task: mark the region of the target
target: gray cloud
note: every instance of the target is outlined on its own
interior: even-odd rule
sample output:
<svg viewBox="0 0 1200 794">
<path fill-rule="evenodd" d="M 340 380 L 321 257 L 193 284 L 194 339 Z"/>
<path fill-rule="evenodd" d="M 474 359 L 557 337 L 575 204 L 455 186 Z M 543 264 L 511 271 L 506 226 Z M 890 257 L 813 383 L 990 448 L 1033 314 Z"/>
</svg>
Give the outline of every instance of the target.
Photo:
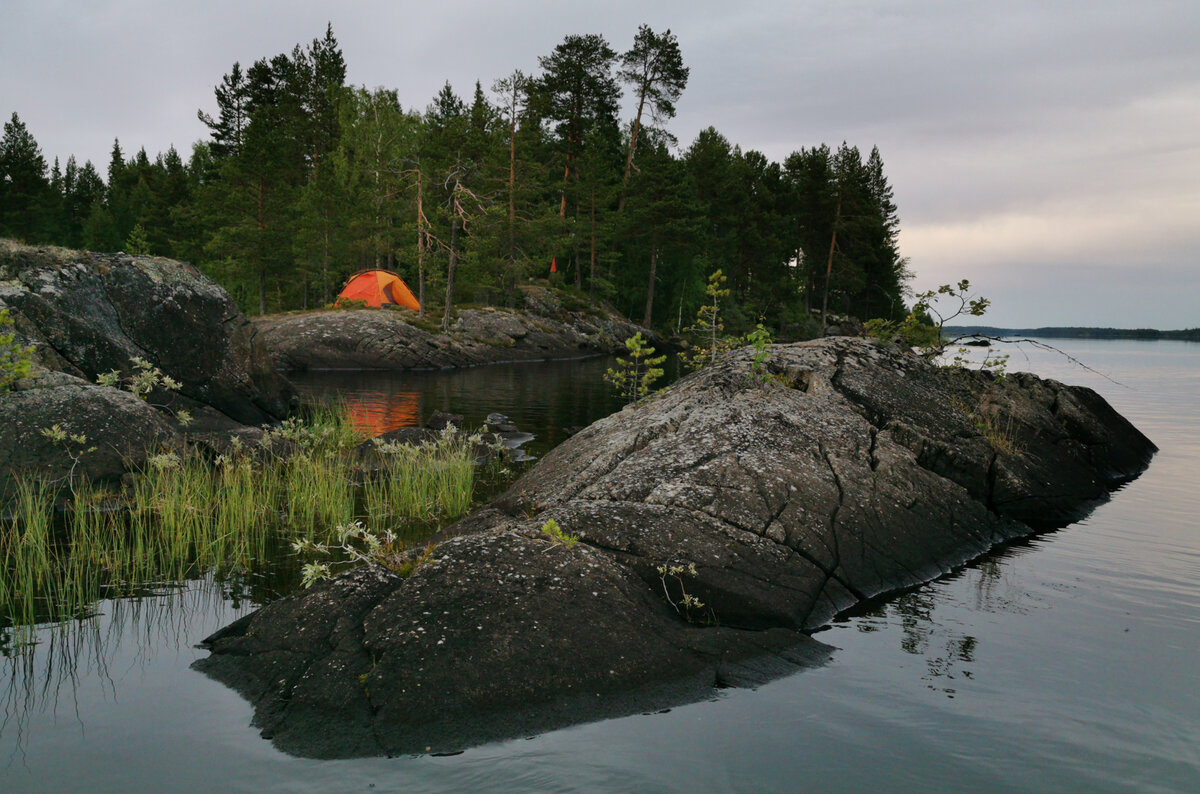
<svg viewBox="0 0 1200 794">
<path fill-rule="evenodd" d="M 128 154 L 143 146 L 153 155 L 173 144 L 184 153 L 206 132 L 194 112 L 213 106 L 212 89 L 235 60 L 246 64 L 308 42 L 332 22 L 354 84 L 396 87 L 405 105 L 423 108 L 446 79 L 462 94 L 520 67 L 527 72 L 568 33 L 602 33 L 617 50 L 628 47 L 639 24 L 675 31 L 693 75 L 671 128 L 685 147 L 704 126 L 714 126 L 734 142 L 779 160 L 799 147 L 846 141 L 866 149 L 879 144 L 901 209 L 904 248 L 920 287 L 967 276 L 996 299 L 993 316 L 1021 326 L 1072 323 L 1177 327 L 1200 325 L 1200 313 L 1179 295 L 1200 295 L 1195 258 L 1200 246 L 1200 102 L 1200 5 L 1178 2 L 888 2 L 611 2 L 592 6 L 537 0 L 503 4 L 447 0 L 434 4 L 301 1 L 176 3 L 145 0 L 7 0 L 0 9 L 0 113 L 18 112 L 51 158 L 73 154 L 104 168 L 115 136 Z"/>
</svg>

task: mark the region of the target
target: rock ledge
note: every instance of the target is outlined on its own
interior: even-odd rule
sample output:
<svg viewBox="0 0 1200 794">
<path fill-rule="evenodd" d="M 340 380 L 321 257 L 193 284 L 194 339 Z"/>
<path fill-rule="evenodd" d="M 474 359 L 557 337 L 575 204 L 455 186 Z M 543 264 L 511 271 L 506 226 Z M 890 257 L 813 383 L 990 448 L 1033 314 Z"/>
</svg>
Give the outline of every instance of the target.
<svg viewBox="0 0 1200 794">
<path fill-rule="evenodd" d="M 256 706 L 255 722 L 282 750 L 321 757 L 455 750 L 476 743 L 709 696 L 717 685 L 752 684 L 825 659 L 829 651 L 806 634 L 860 601 L 934 578 L 1008 540 L 1077 519 L 1145 468 L 1156 447 L 1093 392 L 1024 374 L 996 380 L 984 373 L 938 369 L 913 356 L 858 339 L 832 338 L 774 347 L 766 381 L 753 376 L 749 349 L 683 380 L 650 401 L 596 422 L 551 452 L 499 499 L 468 517 L 407 580 L 377 568 L 361 568 L 323 586 L 282 599 L 205 640 L 213 654 L 195 666 L 243 693 Z M 572 549 L 551 540 L 540 530 L 551 518 L 581 541 Z"/>
</svg>

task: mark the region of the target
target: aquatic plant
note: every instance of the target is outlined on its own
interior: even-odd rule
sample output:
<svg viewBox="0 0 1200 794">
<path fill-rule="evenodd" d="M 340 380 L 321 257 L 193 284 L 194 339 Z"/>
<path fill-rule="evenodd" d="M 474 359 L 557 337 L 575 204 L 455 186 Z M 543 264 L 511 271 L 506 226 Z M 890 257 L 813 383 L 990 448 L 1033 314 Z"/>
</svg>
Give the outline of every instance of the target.
<svg viewBox="0 0 1200 794">
<path fill-rule="evenodd" d="M 368 505 L 367 513 L 373 523 L 379 524 L 396 518 L 428 521 L 440 517 L 453 519 L 467 512 L 473 497 L 476 475 L 475 448 L 482 441 L 478 435 L 465 436 L 452 425 L 448 425 L 435 438 L 418 444 L 401 444 L 376 440 L 375 448 L 382 461 L 381 471 L 367 486 L 364 491 Z"/>
<path fill-rule="evenodd" d="M 0 626 L 32 627 L 41 622 L 67 620 L 86 614 L 100 598 L 137 594 L 148 586 L 194 579 L 214 570 L 262 564 L 273 545 L 298 536 L 313 547 L 340 548 L 342 559 L 350 563 L 402 550 L 403 540 L 418 543 L 441 523 L 466 513 L 474 496 L 479 436 L 463 434 L 451 426 L 423 445 L 377 444 L 382 468 L 370 478 L 359 469 L 361 457 L 350 451 L 364 439 L 343 408 L 314 410 L 308 421 L 290 420 L 264 433 L 263 449 L 250 450 L 235 436 L 224 453 L 211 461 L 191 446 L 149 453 L 119 493 L 73 483 L 66 513 L 56 521 L 55 502 L 61 496 L 55 485 L 30 475 L 16 477 L 12 498 L 0 523 Z M 87 443 L 58 427 L 54 434 L 72 457 L 81 454 L 70 445 Z M 362 518 L 385 528 L 377 535 L 345 529 L 361 525 Z M 320 577 L 324 563 L 312 563 L 301 574 L 308 583 Z M 394 564 L 398 571 L 421 561 L 397 556 Z M 28 632 L 16 638 L 18 647 L 34 635 Z"/>
</svg>

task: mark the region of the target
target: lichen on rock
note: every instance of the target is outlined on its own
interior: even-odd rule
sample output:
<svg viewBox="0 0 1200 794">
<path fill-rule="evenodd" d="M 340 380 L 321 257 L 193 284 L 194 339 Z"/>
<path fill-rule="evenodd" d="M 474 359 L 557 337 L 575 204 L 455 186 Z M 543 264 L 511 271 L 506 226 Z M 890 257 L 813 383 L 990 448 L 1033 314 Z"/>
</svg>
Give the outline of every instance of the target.
<svg viewBox="0 0 1200 794">
<path fill-rule="evenodd" d="M 594 423 L 552 451 L 496 501 L 460 522 L 411 578 L 379 584 L 376 596 L 361 598 L 357 583 L 380 575 L 358 570 L 318 591 L 289 596 L 209 638 L 199 668 L 238 689 L 256 705 L 256 722 L 283 750 L 304 755 L 330 756 L 454 750 L 471 744 L 707 696 L 720 684 L 757 682 L 826 659 L 829 650 L 807 635 L 853 604 L 932 579 L 1008 540 L 1076 519 L 1147 465 L 1155 446 L 1093 392 L 1022 374 L 1000 379 L 985 373 L 940 368 L 903 351 L 860 339 L 831 338 L 770 348 L 767 380 L 751 377 L 753 349 L 738 351 L 648 400 Z M 579 542 L 569 549 L 541 531 L 550 521 Z M 312 624 L 319 635 L 300 641 L 301 626 Z"/>
</svg>

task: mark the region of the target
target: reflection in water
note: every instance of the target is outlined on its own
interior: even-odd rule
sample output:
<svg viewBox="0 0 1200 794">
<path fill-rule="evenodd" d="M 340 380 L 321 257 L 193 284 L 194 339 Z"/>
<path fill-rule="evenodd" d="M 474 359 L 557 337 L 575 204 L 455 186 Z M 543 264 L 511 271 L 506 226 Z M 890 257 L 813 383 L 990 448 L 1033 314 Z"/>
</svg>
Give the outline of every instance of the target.
<svg viewBox="0 0 1200 794">
<path fill-rule="evenodd" d="M 399 428 L 416 426 L 421 423 L 420 394 L 416 391 L 402 391 L 387 393 L 381 391 L 361 390 L 344 395 L 345 404 L 356 429 L 365 433 L 371 438 Z"/>
<path fill-rule="evenodd" d="M 518 429 L 532 433 L 537 439 L 525 448 L 534 456 L 540 456 L 569 436 L 572 432 L 622 408 L 623 403 L 602 377 L 613 361 L 605 357 L 567 361 L 520 363 L 441 371 L 409 372 L 349 371 L 315 371 L 297 374 L 291 378 L 302 398 L 309 401 L 343 401 L 357 407 L 364 421 L 385 429 L 422 423 L 437 410 L 463 415 L 467 429 L 479 428 L 490 413 L 503 413 Z M 666 364 L 667 376 L 656 385 L 663 386 L 679 375 L 679 359 L 671 357 Z"/>
<path fill-rule="evenodd" d="M 928 791 L 932 790 L 1096 792 L 1194 791 L 1200 775 L 1200 693 L 1194 665 L 1200 652 L 1200 535 L 1195 531 L 1200 497 L 1194 478 L 1200 467 L 1200 344 L 1059 342 L 1054 343 L 1128 386 L 1128 390 L 1037 352 L 1011 366 L 1094 387 L 1163 448 L 1147 472 L 1084 522 L 1001 552 L 929 586 L 902 608 L 885 605 L 849 616 L 818 637 L 844 648 L 826 668 L 660 714 L 606 721 L 469 751 L 462 756 L 324 761 L 291 758 L 275 751 L 250 726 L 250 707 L 239 697 L 187 667 L 200 653 L 190 646 L 238 616 L 191 614 L 192 627 L 178 632 L 125 622 L 121 652 L 104 656 L 112 687 L 103 690 L 89 638 L 74 654 L 79 689 L 69 691 L 70 673 L 0 679 L 0 701 L 22 702 L 26 692 L 2 692 L 11 679 L 49 693 L 23 713 L 30 732 L 19 748 L 0 734 L 0 789 L 6 794 L 52 791 L 211 791 L 213 779 L 240 790 L 338 791 L 731 790 Z M 601 382 L 605 361 L 537 364 L 446 373 L 362 375 L 358 386 L 374 392 L 419 392 L 423 419 L 436 409 L 462 413 L 471 427 L 496 410 L 538 436 L 539 452 L 562 439 L 565 430 L 619 408 Z M 303 377 L 302 391 L 339 392 L 338 375 L 313 373 Z M 45 716 L 57 686 L 60 717 Z"/>
<path fill-rule="evenodd" d="M 858 633 L 897 632 L 899 648 L 907 654 L 923 658 L 925 670 L 921 677 L 927 688 L 954 697 L 957 691 L 954 681 L 975 679 L 976 674 L 974 666 L 980 642 L 978 637 L 955 628 L 956 622 L 943 614 L 951 604 L 945 592 L 950 588 L 973 597 L 971 607 L 974 612 L 1024 614 L 1029 611 L 1029 594 L 1017 583 L 1007 577 L 1007 559 L 1023 551 L 1027 541 L 996 551 L 946 578 L 921 586 L 874 606 L 851 611 L 847 619 Z"/>
<path fill-rule="evenodd" d="M 12 629 L 0 631 L 0 737 L 11 750 L 11 756 L 0 759 L 0 772 L 23 756 L 31 720 L 37 715 L 48 715 L 56 722 L 64 709 L 83 730 L 88 723 L 80 709 L 80 691 L 86 686 L 100 689 L 105 700 L 118 699 L 117 680 L 131 670 L 153 667 L 160 652 L 175 654 L 179 648 L 191 646 L 213 626 L 227 623 L 258 608 L 264 601 L 244 598 L 257 589 L 260 600 L 266 593 L 243 576 L 221 577 L 213 573 L 203 579 L 171 586 L 161 586 L 139 597 L 102 600 L 89 617 L 38 626 L 25 634 L 34 644 L 12 649 L 6 642 Z M 278 597 L 273 587 L 266 601 Z"/>
</svg>

